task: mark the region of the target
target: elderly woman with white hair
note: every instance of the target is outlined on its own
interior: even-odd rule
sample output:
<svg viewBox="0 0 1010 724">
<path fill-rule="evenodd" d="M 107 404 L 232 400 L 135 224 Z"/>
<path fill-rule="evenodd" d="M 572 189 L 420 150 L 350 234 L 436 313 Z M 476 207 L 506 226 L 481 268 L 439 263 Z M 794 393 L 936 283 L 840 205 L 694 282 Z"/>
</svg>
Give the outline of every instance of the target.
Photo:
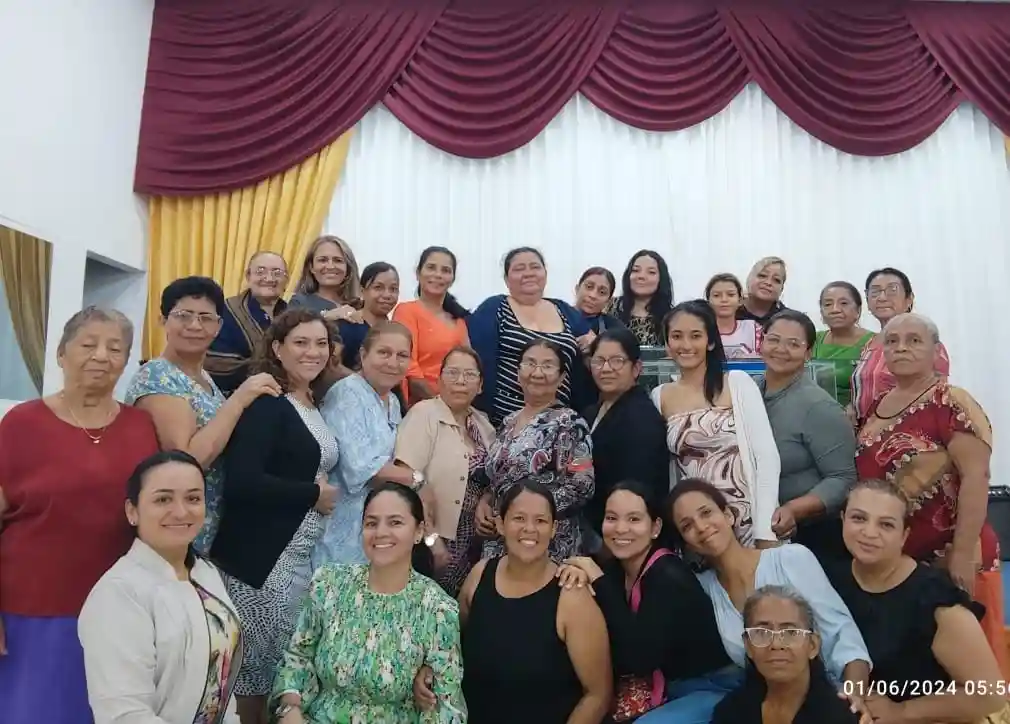
<svg viewBox="0 0 1010 724">
<path fill-rule="evenodd" d="M 886 367 L 895 380 L 895 386 L 875 399 L 857 434 L 856 468 L 859 479 L 884 479 L 894 481 L 911 503 L 912 510 L 903 551 L 916 560 L 944 567 L 959 586 L 987 606 L 991 626 L 983 624 L 1002 664 L 1007 663 L 1003 637 L 1002 593 L 999 578 L 999 549 L 997 537 L 986 521 L 989 488 L 992 428 L 982 407 L 964 390 L 952 386 L 934 369 L 939 333 L 935 323 L 921 314 L 905 313 L 889 319 L 882 333 Z"/>
<path fill-rule="evenodd" d="M 0 421 L 0 723 L 87 724 L 93 720 L 86 689 L 83 653 L 78 638 L 77 619 L 89 591 L 101 577 L 129 548 L 134 538 L 123 514 L 126 481 L 138 463 L 159 449 L 154 424 L 148 412 L 118 403 L 113 392 L 129 359 L 134 327 L 120 312 L 89 307 L 69 318 L 57 346 L 57 361 L 63 372 L 64 387 L 50 395 L 15 406 Z"/>
</svg>

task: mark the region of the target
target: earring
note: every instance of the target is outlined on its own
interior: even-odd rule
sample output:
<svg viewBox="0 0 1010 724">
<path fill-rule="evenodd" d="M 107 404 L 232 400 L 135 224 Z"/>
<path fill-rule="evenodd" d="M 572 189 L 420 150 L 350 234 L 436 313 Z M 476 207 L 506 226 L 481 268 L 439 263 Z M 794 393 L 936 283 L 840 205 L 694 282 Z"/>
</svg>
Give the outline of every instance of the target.
<svg viewBox="0 0 1010 724">
<path fill-rule="evenodd" d="M 132 527 L 137 527 L 137 521 L 131 518 L 128 518 L 128 524 Z"/>
</svg>

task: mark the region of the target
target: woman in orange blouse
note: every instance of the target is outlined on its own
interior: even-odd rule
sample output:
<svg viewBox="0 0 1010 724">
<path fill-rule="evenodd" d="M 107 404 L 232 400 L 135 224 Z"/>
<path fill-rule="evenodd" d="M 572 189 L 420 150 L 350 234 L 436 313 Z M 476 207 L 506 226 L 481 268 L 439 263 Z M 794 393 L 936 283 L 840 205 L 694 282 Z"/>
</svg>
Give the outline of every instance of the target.
<svg viewBox="0 0 1010 724">
<path fill-rule="evenodd" d="M 407 327 L 411 333 L 413 340 L 411 363 L 405 378 L 407 405 L 411 406 L 422 400 L 434 397 L 437 393 L 441 367 L 446 354 L 455 347 L 469 345 L 465 319 L 469 313 L 448 291 L 455 279 L 457 261 L 454 253 L 445 247 L 433 246 L 422 250 L 416 270 L 418 300 L 401 303 L 393 312 L 393 319 Z"/>
</svg>

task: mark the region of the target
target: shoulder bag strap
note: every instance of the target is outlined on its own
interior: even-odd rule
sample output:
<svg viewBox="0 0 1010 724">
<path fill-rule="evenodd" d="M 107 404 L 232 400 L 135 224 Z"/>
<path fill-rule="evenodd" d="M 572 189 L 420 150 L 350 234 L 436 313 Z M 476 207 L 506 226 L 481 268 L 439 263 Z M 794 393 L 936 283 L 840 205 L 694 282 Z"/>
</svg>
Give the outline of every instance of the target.
<svg viewBox="0 0 1010 724">
<path fill-rule="evenodd" d="M 630 594 L 630 606 L 632 611 L 637 613 L 640 603 L 641 594 L 640 589 L 641 580 L 654 563 L 660 558 L 666 555 L 672 555 L 672 551 L 665 548 L 659 548 L 650 555 L 635 581 Z M 663 703 L 665 695 L 666 681 L 662 671 L 658 669 L 652 675 L 651 703 L 654 708 Z"/>
</svg>

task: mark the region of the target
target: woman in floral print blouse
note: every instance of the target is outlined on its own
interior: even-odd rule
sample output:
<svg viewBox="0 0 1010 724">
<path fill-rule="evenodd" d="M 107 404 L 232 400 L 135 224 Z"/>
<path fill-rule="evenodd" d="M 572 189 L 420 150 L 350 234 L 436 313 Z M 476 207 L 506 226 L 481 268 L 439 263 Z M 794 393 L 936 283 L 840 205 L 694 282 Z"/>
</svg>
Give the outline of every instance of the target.
<svg viewBox="0 0 1010 724">
<path fill-rule="evenodd" d="M 282 659 L 275 685 L 275 714 L 280 724 L 465 724 L 467 712 L 461 688 L 462 672 L 457 604 L 431 579 L 414 568 L 431 571 L 432 558 L 425 544 L 423 506 L 417 494 L 405 486 L 385 481 L 372 489 L 365 500 L 362 540 L 368 564 L 329 564 L 316 571 L 289 647 Z M 437 705 L 431 712 L 419 712 L 415 707 L 412 694 L 413 678 L 423 664 L 432 669 Z"/>
</svg>

